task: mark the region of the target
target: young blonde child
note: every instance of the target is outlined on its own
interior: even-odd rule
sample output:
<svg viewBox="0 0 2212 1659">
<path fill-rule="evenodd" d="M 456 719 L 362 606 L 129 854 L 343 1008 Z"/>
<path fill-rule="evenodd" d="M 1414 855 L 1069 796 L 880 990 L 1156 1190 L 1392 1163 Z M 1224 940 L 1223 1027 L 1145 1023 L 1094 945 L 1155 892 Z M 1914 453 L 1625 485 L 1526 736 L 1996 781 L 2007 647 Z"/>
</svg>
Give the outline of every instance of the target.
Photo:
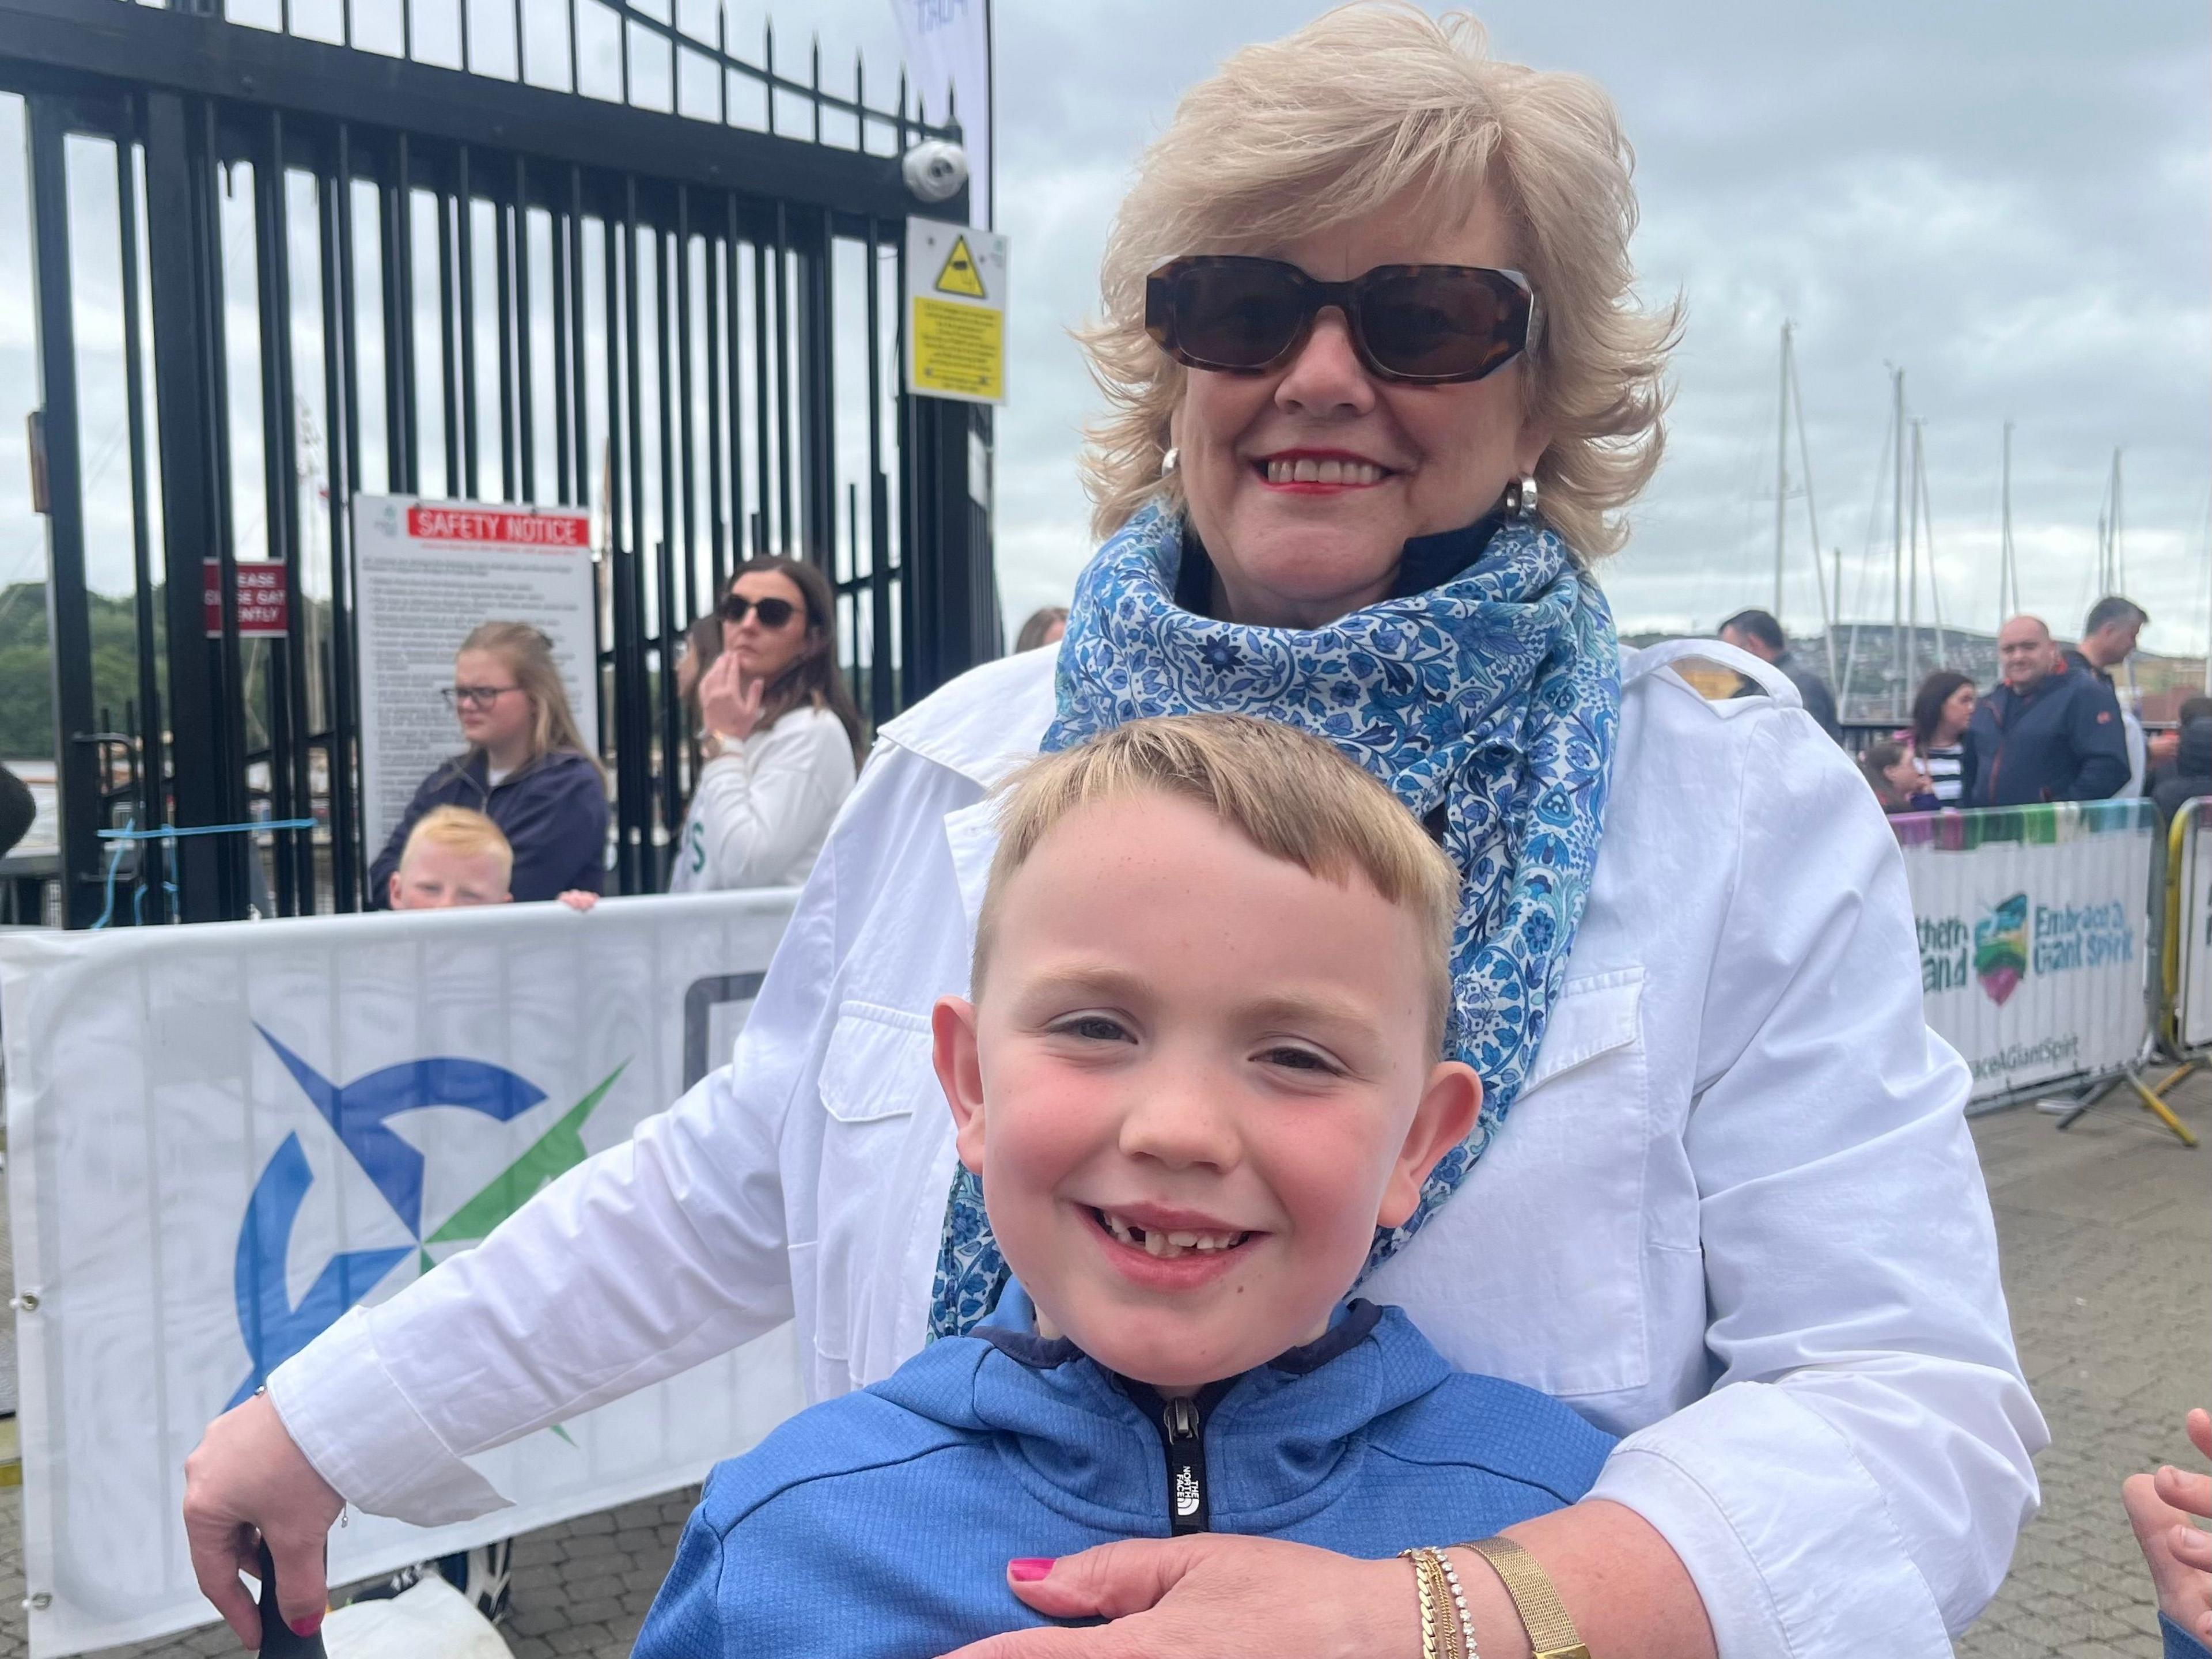
<svg viewBox="0 0 2212 1659">
<path fill-rule="evenodd" d="M 471 809 L 447 805 L 434 808 L 417 821 L 404 842 L 398 864 L 389 878 L 388 903 L 394 911 L 471 907 L 512 902 L 513 848 L 501 829 L 489 816 Z M 560 902 L 580 913 L 594 908 L 598 894 L 573 889 L 559 894 Z"/>
<path fill-rule="evenodd" d="M 395 912 L 512 903 L 513 847 L 497 823 L 483 812 L 448 804 L 426 811 L 406 836 L 397 866 L 388 878 L 388 905 Z M 505 1615 L 513 1543 L 503 1540 L 406 1568 L 356 1601 L 401 1595 L 433 1571 L 443 1575 L 489 1619 Z M 591 911 L 599 897 L 595 892 L 571 889 L 558 894 L 560 902 L 579 913 Z"/>
<path fill-rule="evenodd" d="M 938 1340 L 878 1386 L 814 1407 L 713 1474 L 635 1650 L 637 1659 L 735 1659 L 736 1655 L 931 1656 L 1046 1619 L 1056 1558 L 1118 1539 L 1217 1530 L 1273 1537 L 1376 1559 L 1412 1551 L 1403 1573 L 1408 1630 L 1421 1618 L 1431 1654 L 1508 1650 L 1521 1632 L 1462 1630 L 1458 1574 L 1479 1571 L 1500 1528 L 1565 1505 L 1589 1491 L 1613 1442 L 1559 1401 L 1512 1382 L 1454 1372 L 1400 1311 L 1349 1298 L 1378 1230 L 1406 1221 L 1434 1164 L 1473 1129 L 1482 1093 L 1474 1073 L 1443 1053 L 1457 871 L 1382 787 L 1324 743 L 1283 726 L 1222 715 L 1136 721 L 1030 765 L 1007 793 L 974 949 L 970 996 L 940 999 L 932 1020 L 936 1069 L 1013 1281 L 974 1334 Z"/>
</svg>

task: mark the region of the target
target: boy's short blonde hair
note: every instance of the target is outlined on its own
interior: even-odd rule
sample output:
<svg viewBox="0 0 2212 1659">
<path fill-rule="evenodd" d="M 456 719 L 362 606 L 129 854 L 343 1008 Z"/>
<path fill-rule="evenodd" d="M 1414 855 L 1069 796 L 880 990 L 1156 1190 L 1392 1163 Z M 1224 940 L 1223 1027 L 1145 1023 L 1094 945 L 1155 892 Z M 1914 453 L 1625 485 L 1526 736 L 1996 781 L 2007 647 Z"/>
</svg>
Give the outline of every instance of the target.
<svg viewBox="0 0 2212 1659">
<path fill-rule="evenodd" d="M 1009 880 L 1055 824 L 1083 808 L 1154 791 L 1193 801 L 1208 809 L 1262 852 L 1340 884 L 1360 875 L 1387 902 L 1410 910 L 1420 924 L 1431 998 L 1431 1046 L 1440 1046 L 1451 1003 L 1449 953 L 1462 883 L 1450 860 L 1384 786 L 1327 742 L 1291 726 L 1242 715 L 1195 714 L 1141 719 L 1026 764 L 1004 785 L 998 817 L 1000 836 L 979 916 L 971 972 L 972 991 L 981 995 L 999 909 Z"/>
<path fill-rule="evenodd" d="M 399 864 L 403 868 L 419 846 L 433 846 L 468 857 L 495 856 L 503 882 L 511 878 L 514 858 L 512 846 L 497 823 L 483 812 L 454 805 L 441 805 L 428 811 L 415 824 L 404 846 Z"/>
</svg>

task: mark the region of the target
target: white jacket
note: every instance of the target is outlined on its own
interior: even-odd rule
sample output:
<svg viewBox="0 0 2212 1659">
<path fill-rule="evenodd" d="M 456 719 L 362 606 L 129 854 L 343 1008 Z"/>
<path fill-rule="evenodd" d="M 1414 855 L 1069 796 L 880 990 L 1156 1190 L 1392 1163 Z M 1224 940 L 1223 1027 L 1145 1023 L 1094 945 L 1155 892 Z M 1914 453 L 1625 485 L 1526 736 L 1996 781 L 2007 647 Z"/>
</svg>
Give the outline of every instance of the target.
<svg viewBox="0 0 2212 1659">
<path fill-rule="evenodd" d="M 805 882 L 856 778 L 852 744 L 842 723 L 827 709 L 803 704 L 787 712 L 772 726 L 742 740 L 723 740 L 720 752 L 702 769 L 680 840 L 668 890 L 682 892 L 793 885 Z"/>
<path fill-rule="evenodd" d="M 1623 1439 L 1595 1491 L 1647 1516 L 1689 1566 L 1727 1659 L 1936 1659 L 1994 1593 L 2038 1494 L 2029 1456 L 2048 1439 L 2013 1350 L 1984 1187 L 1964 1117 L 1967 1069 L 1923 1024 L 1911 910 L 1896 844 L 1869 792 L 1779 677 L 1744 658 L 1773 696 L 1708 704 L 1669 668 L 1662 651 L 1629 655 L 1612 803 L 1588 909 L 1531 1084 L 1461 1192 L 1364 1292 L 1401 1305 L 1452 1361 L 1554 1392 Z M 973 923 L 994 840 L 985 790 L 1036 744 L 1051 715 L 1054 653 L 1036 652 L 981 667 L 888 726 L 807 886 L 731 1066 L 532 1201 L 490 1239 L 371 1310 L 356 1310 L 270 1378 L 274 1403 L 310 1461 L 362 1508 L 428 1522 L 485 1512 L 501 1500 L 460 1458 L 617 1397 L 795 1317 L 817 1397 L 879 1380 L 921 1347 L 955 1151 L 932 1067 L 927 1013 L 936 995 L 965 988 Z"/>
</svg>

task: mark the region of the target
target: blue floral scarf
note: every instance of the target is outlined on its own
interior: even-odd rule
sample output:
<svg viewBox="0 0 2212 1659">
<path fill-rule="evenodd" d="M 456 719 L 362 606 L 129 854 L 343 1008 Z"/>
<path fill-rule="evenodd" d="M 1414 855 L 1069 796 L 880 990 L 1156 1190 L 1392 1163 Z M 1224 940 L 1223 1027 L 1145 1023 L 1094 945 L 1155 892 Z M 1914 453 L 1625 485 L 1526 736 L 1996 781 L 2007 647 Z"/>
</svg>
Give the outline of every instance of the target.
<svg viewBox="0 0 2212 1659">
<path fill-rule="evenodd" d="M 1200 712 L 1247 714 L 1298 726 L 1328 739 L 1384 782 L 1414 814 L 1431 825 L 1466 878 L 1453 947 L 1455 1005 L 1446 1048 L 1483 1078 L 1486 1095 L 1476 1129 L 1435 1167 L 1413 1218 L 1395 1230 L 1378 1230 L 1366 1272 L 1394 1255 L 1456 1190 L 1510 1109 L 1537 1055 L 1584 904 L 1599 845 L 1620 706 L 1618 644 L 1607 602 L 1557 534 L 1536 523 L 1504 523 L 1471 567 L 1437 587 L 1382 601 L 1314 630 L 1272 629 L 1211 620 L 1175 604 L 1184 537 L 1179 518 L 1149 507 L 1103 548 L 1080 578 L 1058 663 L 1058 713 L 1042 743 L 1048 753 L 1136 718 Z M 934 1286 L 930 1336 L 964 1334 L 994 1306 L 1008 1273 L 988 1225 L 980 1181 L 963 1168 L 953 1182 Z"/>
</svg>

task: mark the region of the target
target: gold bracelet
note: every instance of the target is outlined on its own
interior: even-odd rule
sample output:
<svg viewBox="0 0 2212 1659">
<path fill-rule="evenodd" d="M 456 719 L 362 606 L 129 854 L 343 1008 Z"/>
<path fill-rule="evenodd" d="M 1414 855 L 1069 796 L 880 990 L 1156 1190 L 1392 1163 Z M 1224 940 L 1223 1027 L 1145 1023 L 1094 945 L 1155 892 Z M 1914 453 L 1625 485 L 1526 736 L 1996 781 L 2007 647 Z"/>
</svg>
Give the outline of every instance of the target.
<svg viewBox="0 0 2212 1659">
<path fill-rule="evenodd" d="M 1458 1574 L 1440 1550 L 1430 1547 L 1405 1550 L 1400 1555 L 1412 1565 L 1414 1572 L 1422 1629 L 1422 1659 L 1478 1659 Z"/>
<path fill-rule="evenodd" d="M 1591 1659 L 1548 1575 L 1529 1553 L 1511 1539 L 1498 1536 L 1462 1544 L 1490 1563 L 1514 1604 L 1530 1642 L 1533 1659 Z"/>
<path fill-rule="evenodd" d="M 1442 1549 L 1432 1549 L 1429 1553 L 1449 1589 L 1463 1659 L 1480 1659 L 1474 1627 L 1468 1609 L 1459 1577 L 1448 1555 Z"/>
</svg>

